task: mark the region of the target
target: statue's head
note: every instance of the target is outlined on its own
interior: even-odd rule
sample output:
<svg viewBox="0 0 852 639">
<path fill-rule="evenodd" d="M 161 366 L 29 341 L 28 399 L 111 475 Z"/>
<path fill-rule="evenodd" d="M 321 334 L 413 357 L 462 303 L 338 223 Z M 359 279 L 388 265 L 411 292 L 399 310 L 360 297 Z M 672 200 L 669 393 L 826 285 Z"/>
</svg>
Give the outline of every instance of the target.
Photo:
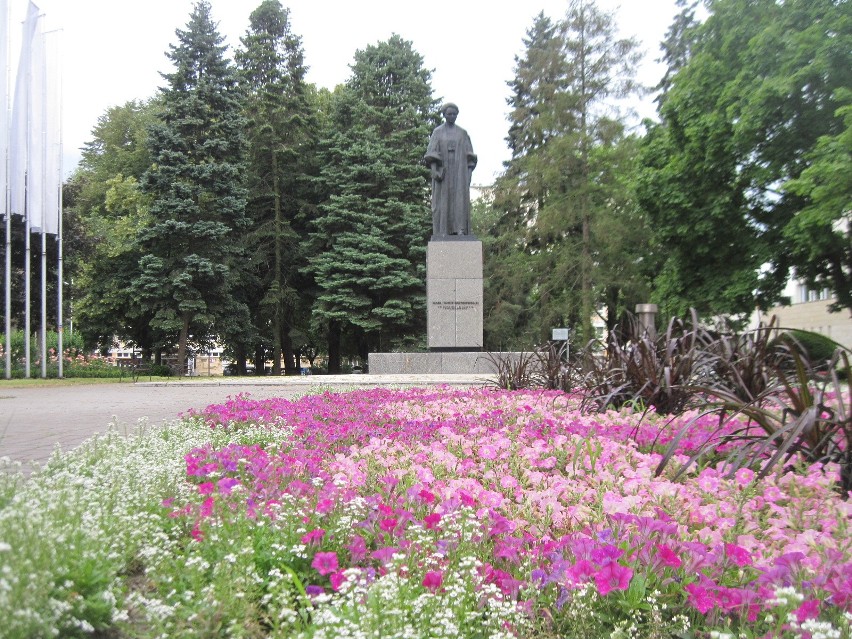
<svg viewBox="0 0 852 639">
<path fill-rule="evenodd" d="M 458 106 L 455 103 L 449 102 L 442 105 L 441 112 L 448 123 L 454 123 L 459 112 Z"/>
</svg>

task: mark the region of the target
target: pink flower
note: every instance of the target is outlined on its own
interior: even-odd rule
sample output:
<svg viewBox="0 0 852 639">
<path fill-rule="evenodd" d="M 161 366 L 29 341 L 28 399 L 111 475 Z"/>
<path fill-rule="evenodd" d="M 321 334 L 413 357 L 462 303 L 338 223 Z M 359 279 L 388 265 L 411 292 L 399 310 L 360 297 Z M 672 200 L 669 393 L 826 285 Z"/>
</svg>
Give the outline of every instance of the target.
<svg viewBox="0 0 852 639">
<path fill-rule="evenodd" d="M 428 530 L 432 530 L 437 528 L 441 520 L 441 515 L 438 513 L 432 513 L 424 517 L 423 521 L 424 527 Z"/>
<path fill-rule="evenodd" d="M 205 482 L 198 485 L 198 490 L 199 494 L 204 495 L 208 495 L 214 493 L 215 485 L 211 482 Z"/>
<path fill-rule="evenodd" d="M 611 590 L 627 590 L 631 579 L 633 575 L 632 569 L 623 566 L 613 561 L 603 566 L 595 575 L 594 578 L 598 591 L 601 596 L 606 596 Z"/>
<path fill-rule="evenodd" d="M 214 500 L 212 497 L 208 497 L 202 504 L 200 510 L 200 517 L 208 517 L 212 514 L 214 502 Z"/>
<path fill-rule="evenodd" d="M 702 587 L 694 583 L 690 583 L 685 588 L 688 594 L 688 602 L 701 613 L 705 614 L 715 606 L 715 600 L 712 594 Z"/>
<path fill-rule="evenodd" d="M 240 481 L 234 478 L 229 477 L 225 477 L 217 481 L 218 488 L 221 494 L 225 495 L 229 495 L 232 491 L 234 487 L 240 484 Z"/>
<path fill-rule="evenodd" d="M 662 565 L 675 568 L 680 567 L 682 563 L 681 560 L 673 550 L 666 545 L 658 544 L 656 546 Z"/>
<path fill-rule="evenodd" d="M 337 554 L 334 552 L 317 552 L 312 561 L 311 566 L 315 569 L 322 575 L 326 575 L 334 572 L 339 568 Z"/>
<path fill-rule="evenodd" d="M 301 543 L 306 544 L 319 543 L 325 534 L 325 529 L 317 528 L 307 533 L 301 537 Z"/>
<path fill-rule="evenodd" d="M 750 553 L 742 547 L 733 544 L 727 543 L 724 546 L 725 553 L 734 563 L 740 567 L 750 565 L 753 563 Z"/>
<path fill-rule="evenodd" d="M 802 603 L 799 608 L 794 611 L 797 620 L 800 624 L 805 621 L 811 619 L 816 619 L 819 614 L 819 601 L 811 599 Z"/>
<path fill-rule="evenodd" d="M 424 577 L 422 584 L 426 589 L 434 593 L 442 586 L 443 578 L 442 572 L 438 571 L 428 571 Z"/>
<path fill-rule="evenodd" d="M 497 450 L 494 446 L 490 445 L 484 445 L 479 448 L 479 455 L 484 459 L 488 460 L 492 460 L 496 459 L 497 455 Z"/>
<path fill-rule="evenodd" d="M 435 495 L 427 490 L 423 489 L 418 493 L 418 497 L 424 501 L 425 503 L 430 504 L 434 503 L 435 499 Z"/>
<path fill-rule="evenodd" d="M 344 573 L 339 571 L 337 572 L 333 572 L 329 577 L 330 582 L 331 586 L 334 591 L 338 591 L 340 587 L 346 580 Z"/>
<path fill-rule="evenodd" d="M 396 527 L 399 521 L 395 518 L 388 518 L 380 521 L 380 528 L 387 532 L 392 532 Z"/>
<path fill-rule="evenodd" d="M 323 499 L 318 502 L 316 506 L 316 512 L 321 514 L 325 514 L 329 512 L 333 509 L 334 505 L 333 501 L 329 499 Z"/>
</svg>

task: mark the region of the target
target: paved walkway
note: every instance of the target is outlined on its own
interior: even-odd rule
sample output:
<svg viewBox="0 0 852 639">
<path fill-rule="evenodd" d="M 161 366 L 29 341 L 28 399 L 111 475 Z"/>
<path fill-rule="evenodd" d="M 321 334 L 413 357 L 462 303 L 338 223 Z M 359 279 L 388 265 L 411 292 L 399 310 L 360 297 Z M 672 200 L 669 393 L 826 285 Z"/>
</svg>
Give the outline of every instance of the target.
<svg viewBox="0 0 852 639">
<path fill-rule="evenodd" d="M 155 425 L 173 419 L 191 408 L 200 409 L 241 393 L 248 393 L 254 398 L 295 397 L 318 388 L 342 391 L 380 386 L 483 385 L 489 376 L 477 375 L 348 375 L 342 376 L 274 377 L 230 377 L 159 382 L 149 382 L 15 388 L 4 386 L 4 380 L 0 380 L 0 455 L 22 463 L 25 473 L 30 471 L 32 461 L 43 465 L 58 444 L 63 450 L 70 450 L 98 432 L 104 432 L 112 422 L 119 428 L 133 428 L 142 418 Z"/>
</svg>

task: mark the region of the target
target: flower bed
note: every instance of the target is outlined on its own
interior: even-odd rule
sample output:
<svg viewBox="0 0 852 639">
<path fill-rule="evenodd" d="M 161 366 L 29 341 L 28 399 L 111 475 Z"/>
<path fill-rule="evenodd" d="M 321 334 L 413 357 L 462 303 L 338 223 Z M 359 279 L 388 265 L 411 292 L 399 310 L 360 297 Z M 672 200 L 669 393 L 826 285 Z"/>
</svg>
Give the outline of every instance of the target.
<svg viewBox="0 0 852 639">
<path fill-rule="evenodd" d="M 655 478 L 660 453 L 690 416 L 673 423 L 624 411 L 583 417 L 572 399 L 557 392 L 378 390 L 308 396 L 298 401 L 235 399 L 192 416 L 182 425 L 151 433 L 123 450 L 124 467 L 140 469 L 156 455 L 185 453 L 179 476 L 173 457 L 146 496 L 134 495 L 123 524 L 101 515 L 114 531 L 100 534 L 106 574 L 71 617 L 99 629 L 117 626 L 130 636 L 363 637 L 849 637 L 852 608 L 852 507 L 833 490 L 837 469 L 817 467 L 787 469 L 759 482 L 748 468 L 728 478 L 719 466 L 707 466 L 673 481 L 673 470 Z M 119 460 L 84 448 L 75 462 L 102 480 Z M 691 434 L 680 441 L 682 456 L 691 453 L 715 432 L 716 422 L 698 420 Z M 18 493 L 71 472 L 59 457 Z M 20 550 L 6 538 L 14 508 L 0 509 L 0 542 L 11 546 L 0 562 Z M 84 602 L 98 597 L 113 602 L 94 620 Z M 17 585 L 4 592 L 0 581 L 0 614 L 13 603 Z M 139 492 L 131 477 L 111 493 L 118 502 L 123 491 Z M 82 590 L 73 578 L 53 599 Z"/>
</svg>

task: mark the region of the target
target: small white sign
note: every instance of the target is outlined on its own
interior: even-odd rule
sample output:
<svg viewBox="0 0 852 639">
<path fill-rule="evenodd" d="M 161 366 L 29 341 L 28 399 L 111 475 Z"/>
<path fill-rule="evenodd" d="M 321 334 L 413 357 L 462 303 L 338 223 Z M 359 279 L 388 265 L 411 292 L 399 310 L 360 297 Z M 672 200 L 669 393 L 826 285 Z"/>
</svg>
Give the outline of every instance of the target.
<svg viewBox="0 0 852 639">
<path fill-rule="evenodd" d="M 568 341 L 569 339 L 570 329 L 566 328 L 553 328 L 552 331 L 552 341 Z"/>
</svg>

